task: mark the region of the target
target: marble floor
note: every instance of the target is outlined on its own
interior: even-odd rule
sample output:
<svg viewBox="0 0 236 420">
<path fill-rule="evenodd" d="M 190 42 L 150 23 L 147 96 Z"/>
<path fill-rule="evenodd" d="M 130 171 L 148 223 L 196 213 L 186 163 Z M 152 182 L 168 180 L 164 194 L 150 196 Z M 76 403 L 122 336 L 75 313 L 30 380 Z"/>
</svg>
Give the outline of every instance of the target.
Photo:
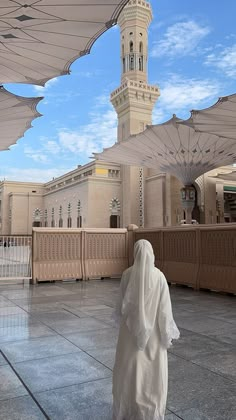
<svg viewBox="0 0 236 420">
<path fill-rule="evenodd" d="M 43 419 L 60 420 L 112 420 L 111 381 L 117 335 L 117 329 L 112 319 L 112 313 L 119 285 L 119 280 L 89 281 L 87 282 L 68 282 L 46 283 L 33 286 L 28 284 L 8 285 L 0 285 L 0 420 L 39 420 Z M 169 350 L 169 391 L 166 415 L 165 420 L 236 420 L 236 297 L 207 292 L 196 292 L 189 288 L 171 286 L 171 293 L 174 315 L 181 332 L 181 339 Z"/>
</svg>

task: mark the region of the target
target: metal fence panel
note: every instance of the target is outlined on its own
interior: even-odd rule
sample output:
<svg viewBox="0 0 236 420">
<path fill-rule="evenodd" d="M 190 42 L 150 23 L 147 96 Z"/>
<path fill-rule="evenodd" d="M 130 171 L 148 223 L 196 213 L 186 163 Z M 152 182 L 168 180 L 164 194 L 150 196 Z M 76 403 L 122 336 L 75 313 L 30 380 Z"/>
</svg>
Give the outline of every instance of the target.
<svg viewBox="0 0 236 420">
<path fill-rule="evenodd" d="M 31 278 L 31 260 L 32 240 L 32 236 L 15 236 L 11 235 L 7 236 L 3 235 L 0 235 L 0 280 L 19 279 L 27 279 Z"/>
</svg>

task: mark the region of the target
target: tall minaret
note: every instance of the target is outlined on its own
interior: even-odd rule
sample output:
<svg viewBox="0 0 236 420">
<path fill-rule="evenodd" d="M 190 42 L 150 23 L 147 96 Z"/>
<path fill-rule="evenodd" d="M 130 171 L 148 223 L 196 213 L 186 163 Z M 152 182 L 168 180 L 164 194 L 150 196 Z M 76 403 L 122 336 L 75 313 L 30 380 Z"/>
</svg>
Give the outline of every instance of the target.
<svg viewBox="0 0 236 420">
<path fill-rule="evenodd" d="M 148 28 L 152 18 L 152 14 L 150 2 L 142 0 L 130 0 L 119 16 L 118 23 L 120 27 L 121 43 L 121 65 L 122 71 L 121 86 L 111 93 L 111 101 L 118 115 L 118 142 L 122 141 L 128 138 L 130 134 L 136 134 L 145 130 L 146 126 L 152 123 L 152 112 L 156 101 L 160 94 L 158 87 L 147 84 L 147 67 L 148 45 Z M 122 166 L 121 170 L 122 178 L 122 226 L 126 226 L 131 223 L 137 224 L 139 226 L 143 226 L 143 201 L 144 197 L 143 184 L 143 172 L 141 168 Z"/>
</svg>

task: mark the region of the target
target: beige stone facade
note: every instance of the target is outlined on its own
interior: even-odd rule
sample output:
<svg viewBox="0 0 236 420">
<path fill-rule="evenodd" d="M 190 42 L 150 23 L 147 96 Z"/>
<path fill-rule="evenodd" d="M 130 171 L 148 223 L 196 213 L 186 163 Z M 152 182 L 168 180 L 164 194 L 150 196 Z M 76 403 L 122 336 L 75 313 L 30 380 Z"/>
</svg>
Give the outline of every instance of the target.
<svg viewBox="0 0 236 420">
<path fill-rule="evenodd" d="M 185 217 L 182 209 L 180 195 L 181 182 L 169 174 L 159 173 L 147 168 L 129 167 L 117 164 L 95 161 L 79 167 L 74 170 L 45 184 L 4 181 L 0 183 L 0 217 L 1 234 L 31 234 L 32 226 L 59 227 L 92 227 L 102 228 L 113 227 L 126 227 L 129 223 L 148 228 L 178 225 Z M 111 101 L 117 113 L 118 119 L 117 141 L 122 142 L 131 134 L 136 134 L 144 130 L 147 125 L 152 123 L 152 110 L 160 94 L 159 88 L 148 84 L 147 75 L 148 41 L 148 27 L 152 18 L 151 6 L 149 2 L 142 0 L 130 0 L 119 17 L 121 44 L 121 85 L 111 93 Z M 196 191 L 196 202 L 192 217 L 202 223 L 236 222 L 236 182 L 215 178 L 218 169 L 200 177 L 194 184 Z M 222 168 L 223 172 L 229 168 Z"/>
</svg>

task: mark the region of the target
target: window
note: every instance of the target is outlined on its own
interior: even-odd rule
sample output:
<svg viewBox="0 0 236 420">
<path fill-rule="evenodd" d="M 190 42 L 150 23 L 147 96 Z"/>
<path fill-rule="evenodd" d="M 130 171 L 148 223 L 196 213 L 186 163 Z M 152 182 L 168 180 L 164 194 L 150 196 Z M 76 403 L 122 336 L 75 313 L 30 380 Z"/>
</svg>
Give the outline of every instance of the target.
<svg viewBox="0 0 236 420">
<path fill-rule="evenodd" d="M 79 216 L 77 218 L 77 228 L 81 228 L 82 226 L 82 218 L 83 217 Z"/>
<path fill-rule="evenodd" d="M 132 54 L 133 50 L 133 41 L 131 41 L 130 44 L 130 51 Z"/>
<path fill-rule="evenodd" d="M 120 216 L 118 215 L 111 215 L 110 218 L 110 228 L 119 228 L 120 226 Z"/>
<path fill-rule="evenodd" d="M 70 228 L 72 227 L 72 223 L 71 212 L 71 203 L 68 203 L 67 214 L 67 227 Z"/>
<path fill-rule="evenodd" d="M 81 208 L 81 202 L 82 201 L 78 200 L 77 207 L 77 228 L 81 228 L 82 227 L 82 223 Z"/>
<path fill-rule="evenodd" d="M 134 70 L 134 56 L 132 55 L 130 55 L 130 69 L 131 71 Z"/>
<path fill-rule="evenodd" d="M 142 56 L 140 57 L 139 58 L 139 71 L 143 71 L 143 56 Z"/>
<path fill-rule="evenodd" d="M 33 218 L 33 227 L 40 227 L 42 226 L 41 217 L 41 210 L 38 208 L 37 207 L 34 211 Z"/>
<path fill-rule="evenodd" d="M 62 228 L 63 226 L 63 220 L 62 216 L 63 210 L 62 212 L 62 207 L 60 204 L 59 211 L 59 228 Z"/>
<path fill-rule="evenodd" d="M 51 215 L 51 227 L 55 227 L 55 212 L 54 208 L 52 208 Z"/>
<path fill-rule="evenodd" d="M 48 225 L 48 213 L 46 208 L 44 211 L 44 226 L 47 227 Z"/>
<path fill-rule="evenodd" d="M 124 57 L 122 61 L 123 63 L 123 73 L 125 73 L 125 59 Z"/>
</svg>

